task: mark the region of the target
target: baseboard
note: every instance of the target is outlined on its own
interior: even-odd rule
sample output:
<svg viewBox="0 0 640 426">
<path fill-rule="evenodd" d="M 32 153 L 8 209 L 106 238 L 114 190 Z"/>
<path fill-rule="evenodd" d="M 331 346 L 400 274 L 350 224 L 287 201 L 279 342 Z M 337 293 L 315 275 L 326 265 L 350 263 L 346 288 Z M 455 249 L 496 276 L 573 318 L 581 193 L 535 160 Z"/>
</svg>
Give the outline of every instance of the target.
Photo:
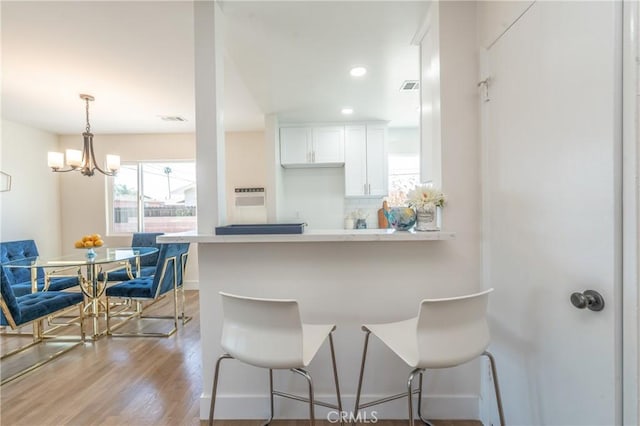
<svg viewBox="0 0 640 426">
<path fill-rule="evenodd" d="M 479 395 L 428 395 L 423 398 L 423 413 L 429 419 L 479 419 Z M 268 395 L 219 395 L 216 402 L 215 419 L 264 419 L 268 418 L 269 402 Z M 408 419 L 406 398 L 368 408 L 358 419 L 360 423 L 375 423 L 374 419 Z M 276 397 L 275 404 L 275 419 L 307 419 L 309 415 L 308 404 Z M 207 419 L 211 402 L 210 395 L 202 394 L 200 401 L 200 419 Z M 316 406 L 315 411 L 316 419 L 335 419 L 336 413 L 324 407 Z M 350 414 L 355 403 L 355 395 L 342 395 L 343 410 Z M 335 395 L 331 394 L 316 395 L 316 399 L 330 403 L 335 403 Z M 380 398 L 381 395 L 366 395 L 360 399 L 364 402 Z M 414 400 L 414 408 L 418 402 Z"/>
<path fill-rule="evenodd" d="M 184 289 L 187 290 L 199 290 L 199 281 L 195 280 L 185 280 L 184 283 Z"/>
</svg>

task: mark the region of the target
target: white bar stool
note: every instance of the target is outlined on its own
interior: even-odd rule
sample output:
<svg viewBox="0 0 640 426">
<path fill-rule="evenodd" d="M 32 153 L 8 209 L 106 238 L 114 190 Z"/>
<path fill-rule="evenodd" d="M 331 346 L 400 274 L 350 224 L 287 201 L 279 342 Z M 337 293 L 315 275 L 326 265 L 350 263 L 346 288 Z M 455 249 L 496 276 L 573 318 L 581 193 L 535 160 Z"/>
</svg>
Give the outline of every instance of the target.
<svg viewBox="0 0 640 426">
<path fill-rule="evenodd" d="M 221 361 L 225 359 L 235 359 L 251 365 L 269 369 L 270 397 L 270 416 L 265 425 L 273 421 L 274 409 L 274 395 L 309 403 L 311 425 L 315 425 L 314 404 L 342 411 L 341 400 L 332 334 L 336 327 L 332 325 L 303 324 L 301 320 L 297 300 L 262 299 L 239 296 L 220 292 L 224 316 L 221 343 L 224 353 L 216 362 L 209 419 L 209 426 L 213 423 L 218 378 Z M 328 336 L 329 339 L 337 401 L 337 405 L 314 400 L 312 379 L 306 368 Z M 273 369 L 288 369 L 304 377 L 308 382 L 309 394 L 308 398 L 273 390 Z"/>
<path fill-rule="evenodd" d="M 489 359 L 501 426 L 505 424 L 494 356 L 486 350 L 490 339 L 486 313 L 489 294 L 493 289 L 482 292 L 459 297 L 436 299 L 424 299 L 420 305 L 418 316 L 407 320 L 392 323 L 363 325 L 362 330 L 366 332 L 359 380 L 354 411 L 357 415 L 358 410 L 405 397 L 408 397 L 409 425 L 413 426 L 414 417 L 412 396 L 418 393 L 418 416 L 426 425 L 432 425 L 423 417 L 421 404 L 422 400 L 423 374 L 426 369 L 433 369 L 453 367 L 467 362 L 482 355 Z M 375 335 L 413 369 L 408 377 L 407 392 L 361 404 L 360 400 L 368 343 L 371 334 Z M 413 381 L 416 375 L 420 375 L 418 389 L 413 390 Z"/>
</svg>

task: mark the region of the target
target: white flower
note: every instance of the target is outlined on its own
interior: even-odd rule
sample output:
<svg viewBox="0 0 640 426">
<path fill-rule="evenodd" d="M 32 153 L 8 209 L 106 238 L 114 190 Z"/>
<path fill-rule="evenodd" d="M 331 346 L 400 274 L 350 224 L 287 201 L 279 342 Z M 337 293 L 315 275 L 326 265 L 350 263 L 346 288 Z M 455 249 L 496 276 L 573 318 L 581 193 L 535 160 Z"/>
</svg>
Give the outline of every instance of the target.
<svg viewBox="0 0 640 426">
<path fill-rule="evenodd" d="M 442 207 L 446 201 L 446 197 L 439 189 L 435 188 L 430 184 L 424 184 L 422 185 L 416 185 L 416 187 L 408 193 L 407 197 L 408 205 L 415 208 L 421 208 L 430 203 Z"/>
</svg>

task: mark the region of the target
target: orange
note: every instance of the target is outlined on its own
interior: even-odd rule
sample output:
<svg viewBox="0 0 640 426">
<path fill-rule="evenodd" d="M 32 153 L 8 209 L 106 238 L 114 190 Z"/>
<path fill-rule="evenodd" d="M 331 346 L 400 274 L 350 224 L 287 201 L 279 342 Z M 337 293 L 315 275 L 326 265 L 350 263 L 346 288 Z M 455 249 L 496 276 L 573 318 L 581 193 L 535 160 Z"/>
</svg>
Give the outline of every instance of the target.
<svg viewBox="0 0 640 426">
<path fill-rule="evenodd" d="M 91 240 L 91 236 L 90 235 L 86 235 L 82 237 L 82 241 L 84 242 L 89 241 Z"/>
<path fill-rule="evenodd" d="M 83 248 L 84 246 L 84 244 L 82 240 L 79 240 L 74 243 L 76 249 L 77 248 Z"/>
<path fill-rule="evenodd" d="M 104 245 L 104 241 L 102 239 L 98 239 L 94 241 L 94 246 L 96 247 L 100 247 Z"/>
<path fill-rule="evenodd" d="M 96 233 L 96 234 L 91 235 L 91 239 L 94 241 L 101 240 L 101 235 Z"/>
<path fill-rule="evenodd" d="M 94 242 L 90 240 L 84 242 L 84 247 L 86 248 L 90 248 L 94 247 Z"/>
</svg>

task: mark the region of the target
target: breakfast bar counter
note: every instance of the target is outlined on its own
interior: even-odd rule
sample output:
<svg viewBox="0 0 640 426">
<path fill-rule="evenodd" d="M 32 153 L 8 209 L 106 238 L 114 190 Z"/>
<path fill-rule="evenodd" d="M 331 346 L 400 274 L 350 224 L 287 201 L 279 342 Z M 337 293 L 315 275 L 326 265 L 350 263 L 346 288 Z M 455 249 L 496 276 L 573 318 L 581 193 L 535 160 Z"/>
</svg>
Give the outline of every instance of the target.
<svg viewBox="0 0 640 426">
<path fill-rule="evenodd" d="M 304 323 L 336 323 L 335 339 L 337 362 L 344 407 L 349 410 L 353 407 L 364 336 L 360 324 L 403 320 L 416 315 L 421 299 L 455 296 L 475 292 L 479 285 L 473 277 L 480 277 L 479 264 L 465 255 L 479 249 L 464 232 L 459 239 L 453 232 L 408 232 L 407 231 L 369 230 L 309 230 L 297 235 L 238 235 L 184 234 L 159 236 L 158 242 L 186 242 L 197 243 L 203 376 L 203 390 L 200 407 L 201 419 L 208 416 L 215 359 L 221 354 L 220 344 L 222 319 L 219 291 L 255 297 L 297 299 Z M 476 363 L 427 374 L 425 402 L 430 418 L 478 418 L 479 396 L 479 375 Z M 220 379 L 216 415 L 219 419 L 262 419 L 268 417 L 268 373 L 229 360 Z M 406 386 L 407 366 L 390 352 L 378 347 L 367 362 L 368 371 L 363 390 L 363 400 L 401 392 Z M 328 345 L 325 345 L 310 366 L 318 399 L 329 400 L 334 392 Z M 274 373 L 274 384 L 284 392 L 304 394 L 306 382 L 286 371 Z M 276 403 L 276 418 L 308 418 L 308 407 L 304 404 L 278 399 Z M 406 401 L 395 401 L 378 408 L 377 418 L 406 418 Z M 317 406 L 316 418 L 323 419 L 328 410 Z M 380 344 L 372 339 L 371 346 Z"/>
<path fill-rule="evenodd" d="M 397 231 L 393 229 L 362 229 L 358 230 L 326 229 L 307 229 L 301 234 L 263 234 L 241 235 L 223 235 L 186 233 L 160 236 L 158 242 L 220 243 L 259 243 L 264 242 L 268 243 L 279 242 L 339 242 L 406 241 L 419 241 L 450 240 L 455 238 L 455 233 L 442 231 L 420 232 L 412 231 Z"/>
</svg>

